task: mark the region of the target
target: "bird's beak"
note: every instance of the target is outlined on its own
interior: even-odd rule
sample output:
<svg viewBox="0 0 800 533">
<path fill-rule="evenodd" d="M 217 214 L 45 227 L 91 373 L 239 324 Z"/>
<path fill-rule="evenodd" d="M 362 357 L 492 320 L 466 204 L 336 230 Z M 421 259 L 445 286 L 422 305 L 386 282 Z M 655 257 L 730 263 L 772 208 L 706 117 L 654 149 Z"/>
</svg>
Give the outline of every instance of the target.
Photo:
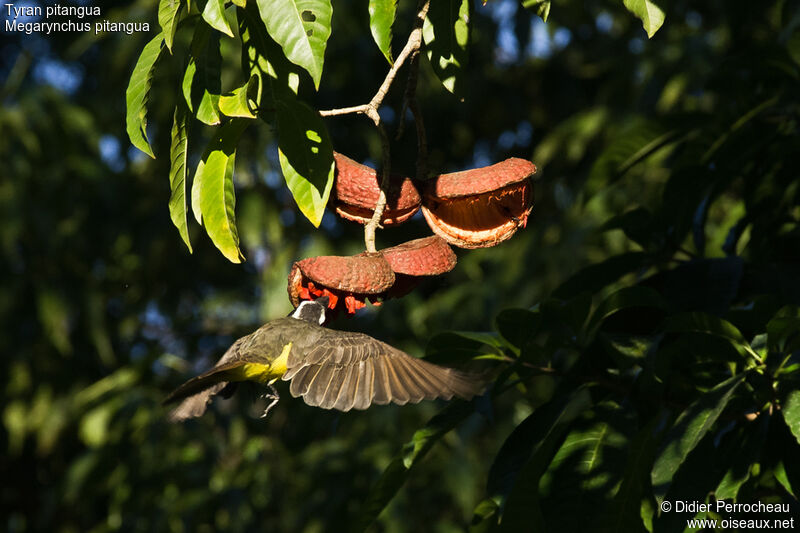
<svg viewBox="0 0 800 533">
<path fill-rule="evenodd" d="M 329 303 L 329 297 L 327 296 L 322 296 L 314 300 L 316 302 L 321 304 L 326 307 L 328 307 Z"/>
</svg>

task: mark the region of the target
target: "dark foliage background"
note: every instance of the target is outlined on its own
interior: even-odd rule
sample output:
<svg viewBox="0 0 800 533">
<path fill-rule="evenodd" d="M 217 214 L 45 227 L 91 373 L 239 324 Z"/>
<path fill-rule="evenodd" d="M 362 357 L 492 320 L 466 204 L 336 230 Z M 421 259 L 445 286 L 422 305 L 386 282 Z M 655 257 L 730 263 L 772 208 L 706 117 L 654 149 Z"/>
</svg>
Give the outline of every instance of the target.
<svg viewBox="0 0 800 533">
<path fill-rule="evenodd" d="M 219 401 L 208 416 L 182 426 L 168 424 L 159 400 L 186 376 L 211 364 L 234 338 L 289 310 L 284 283 L 291 262 L 308 255 L 357 253 L 362 248 L 361 230 L 327 215 L 319 231 L 298 214 L 280 176 L 273 134 L 268 124 L 249 129 L 237 159 L 237 214 L 247 263 L 233 266 L 194 228 L 195 254 L 189 255 L 168 217 L 168 160 L 147 158 L 130 147 L 124 131 L 124 88 L 147 35 L 3 34 L 0 57 L 0 354 L 0 447 L 0 527 L 8 531 L 348 531 L 367 526 L 375 531 L 682 531 L 690 514 L 656 512 L 662 499 L 788 502 L 792 512 L 768 518 L 799 517 L 800 473 L 800 283 L 800 6 L 794 1 L 665 1 L 666 23 L 651 41 L 619 1 L 557 2 L 546 24 L 512 0 L 495 0 L 475 7 L 467 96 L 463 103 L 445 91 L 423 60 L 419 94 L 428 129 L 432 170 L 447 171 L 484 165 L 511 156 L 530 158 L 541 168 L 535 187 L 536 206 L 526 229 L 499 247 L 459 254 L 459 266 L 445 278 L 334 327 L 360 329 L 417 355 L 449 363 L 481 356 L 498 375 L 489 394 L 470 404 L 383 407 L 346 415 L 310 408 L 286 395 L 267 420 L 258 419 L 257 388 L 231 401 Z M 385 74 L 386 63 L 369 37 L 366 3 L 336 2 L 321 93 L 304 95 L 320 109 L 366 102 Z M 360 160 L 379 161 L 380 143 L 366 119 L 355 117 L 326 120 L 336 149 Z M 161 69 L 153 88 L 154 150 L 168 152 L 167 129 L 181 71 Z M 156 24 L 156 1 L 98 2 L 105 17 Z M 427 233 L 423 220 L 378 234 L 382 247 Z M 413 174 L 416 144 L 409 134 L 392 148 L 399 169 Z M 396 36 L 405 36 L 414 5 L 401 1 Z M 402 92 L 395 88 L 385 103 L 394 128 Z M 238 67 L 238 49 L 223 54 L 229 78 Z"/>
</svg>

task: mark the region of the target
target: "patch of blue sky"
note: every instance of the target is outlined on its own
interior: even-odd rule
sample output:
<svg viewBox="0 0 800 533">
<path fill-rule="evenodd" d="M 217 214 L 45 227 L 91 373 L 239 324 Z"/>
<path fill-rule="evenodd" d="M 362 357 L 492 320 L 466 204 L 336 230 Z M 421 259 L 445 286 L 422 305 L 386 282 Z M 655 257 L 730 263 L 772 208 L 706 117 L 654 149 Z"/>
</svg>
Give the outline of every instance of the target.
<svg viewBox="0 0 800 533">
<path fill-rule="evenodd" d="M 38 82 L 51 86 L 69 95 L 74 94 L 82 84 L 84 76 L 83 69 L 77 64 L 72 64 L 49 58 L 44 58 L 37 61 L 33 71 L 34 79 Z"/>
<path fill-rule="evenodd" d="M 601 11 L 595 18 L 595 27 L 602 33 L 610 33 L 613 28 L 614 22 L 613 18 L 607 11 Z"/>
<path fill-rule="evenodd" d="M 122 157 L 121 146 L 120 141 L 113 135 L 106 134 L 101 136 L 98 143 L 98 147 L 102 161 L 112 170 L 116 172 L 121 172 L 125 167 L 125 162 Z"/>
</svg>

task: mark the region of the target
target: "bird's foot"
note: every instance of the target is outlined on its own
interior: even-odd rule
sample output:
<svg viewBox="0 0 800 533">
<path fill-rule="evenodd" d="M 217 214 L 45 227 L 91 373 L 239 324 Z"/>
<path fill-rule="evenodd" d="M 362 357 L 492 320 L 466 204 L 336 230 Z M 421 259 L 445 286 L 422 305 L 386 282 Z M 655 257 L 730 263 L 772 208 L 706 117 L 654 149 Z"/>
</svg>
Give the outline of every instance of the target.
<svg viewBox="0 0 800 533">
<path fill-rule="evenodd" d="M 277 390 L 274 386 L 270 384 L 269 386 L 269 392 L 265 393 L 262 397 L 267 400 L 272 400 L 270 404 L 266 408 L 260 418 L 266 418 L 273 407 L 279 402 L 280 398 L 279 394 Z"/>
</svg>

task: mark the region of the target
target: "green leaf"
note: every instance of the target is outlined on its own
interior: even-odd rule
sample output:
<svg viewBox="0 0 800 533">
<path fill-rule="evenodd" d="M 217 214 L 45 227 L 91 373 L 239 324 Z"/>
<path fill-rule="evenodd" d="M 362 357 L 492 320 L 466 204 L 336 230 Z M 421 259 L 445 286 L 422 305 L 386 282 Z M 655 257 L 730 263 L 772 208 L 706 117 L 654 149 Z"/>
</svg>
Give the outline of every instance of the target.
<svg viewBox="0 0 800 533">
<path fill-rule="evenodd" d="M 219 108 L 220 112 L 229 117 L 256 118 L 255 111 L 257 107 L 257 101 L 260 88 L 259 76 L 252 75 L 248 82 L 242 86 L 227 94 L 221 95 L 219 101 Z"/>
<path fill-rule="evenodd" d="M 570 299 L 585 291 L 594 293 L 616 281 L 626 274 L 645 268 L 648 257 L 644 252 L 630 252 L 614 256 L 602 262 L 590 265 L 570 276 L 552 295 L 558 298 Z"/>
<path fill-rule="evenodd" d="M 455 401 L 443 409 L 422 428 L 415 432 L 410 442 L 405 444 L 402 452 L 395 457 L 369 492 L 369 496 L 362 509 L 355 531 L 362 531 L 375 521 L 381 512 L 394 497 L 409 477 L 413 468 L 417 466 L 428 452 L 440 439 L 468 416 L 474 412 L 472 403 L 460 401 Z"/>
<path fill-rule="evenodd" d="M 781 413 L 785 422 L 796 439 L 800 444 L 800 391 L 795 390 L 790 392 L 783 403 Z"/>
<path fill-rule="evenodd" d="M 678 418 L 665 437 L 665 442 L 658 454 L 651 475 L 651 479 L 655 496 L 659 504 L 664 498 L 675 474 L 685 459 L 712 427 L 723 411 L 735 390 L 744 380 L 748 373 L 741 373 L 723 382 L 704 394 L 687 408 Z"/>
<path fill-rule="evenodd" d="M 199 201 L 199 212 L 202 216 L 202 221 L 211 240 L 229 261 L 235 263 L 241 262 L 244 258 L 239 248 L 239 240 L 235 217 L 235 196 L 233 179 L 236 145 L 241 134 L 247 125 L 247 121 L 240 119 L 234 119 L 216 129 L 214 136 L 209 143 L 195 173 L 193 188 L 193 210 L 196 196 Z"/>
<path fill-rule="evenodd" d="M 683 313 L 666 318 L 661 328 L 666 332 L 688 332 L 705 334 L 721 338 L 728 341 L 743 358 L 752 358 L 760 361 L 760 357 L 754 351 L 738 329 L 728 321 L 715 316 L 700 312 Z"/>
<path fill-rule="evenodd" d="M 160 0 L 158 12 L 158 20 L 161 27 L 165 43 L 171 54 L 172 52 L 172 45 L 175 33 L 177 29 L 179 18 L 178 16 L 182 5 L 182 0 Z"/>
<path fill-rule="evenodd" d="M 187 222 L 186 183 L 188 147 L 188 138 L 186 128 L 186 113 L 183 105 L 179 103 L 175 110 L 173 125 L 171 133 L 170 158 L 170 169 L 169 174 L 171 195 L 169 201 L 169 209 L 171 220 L 178 230 L 180 235 L 191 253 L 192 249 L 188 233 Z"/>
<path fill-rule="evenodd" d="M 321 81 L 326 45 L 331 32 L 332 5 L 329 0 L 257 0 L 260 15 L 270 36 L 280 45 L 289 61 L 305 69 L 311 76 L 317 89 Z"/>
<path fill-rule="evenodd" d="M 468 59 L 468 47 L 470 35 L 471 2 L 467 0 L 440 0 L 432 2 L 426 19 L 423 26 L 423 37 L 428 57 L 434 71 L 447 90 L 460 97 L 464 91 L 464 83 L 462 73 Z"/>
<path fill-rule="evenodd" d="M 656 3 L 650 0 L 623 0 L 625 7 L 633 14 L 642 21 L 643 27 L 650 39 L 662 25 L 664 21 L 664 12 Z"/>
<path fill-rule="evenodd" d="M 771 318 L 766 327 L 768 338 L 768 347 L 770 351 L 782 354 L 790 353 L 800 348 L 800 308 L 793 306 L 786 306 L 782 308 Z"/>
<path fill-rule="evenodd" d="M 503 344 L 496 336 L 488 333 L 466 332 L 443 332 L 431 338 L 426 348 L 426 360 L 439 364 L 450 366 L 486 356 L 488 354 L 498 354 L 503 352 L 499 347 Z"/>
<path fill-rule="evenodd" d="M 666 146 L 676 141 L 680 136 L 679 130 L 668 130 L 658 122 L 645 120 L 636 116 L 627 122 L 617 131 L 601 154 L 595 161 L 590 172 L 586 185 L 592 193 L 596 193 L 606 186 L 614 182 L 634 167 L 660 151 Z"/>
<path fill-rule="evenodd" d="M 270 123 L 275 123 L 275 101 L 282 99 L 292 99 L 298 92 L 301 68 L 288 61 L 280 47 L 268 34 L 261 19 L 257 6 L 252 1 L 245 10 L 238 10 L 240 27 L 240 33 L 243 44 L 243 69 L 259 79 L 259 89 L 255 94 L 255 103 L 259 110 L 259 117 Z"/>
<path fill-rule="evenodd" d="M 277 100 L 278 142 L 280 164 L 288 187 L 301 211 L 315 227 L 319 227 L 333 185 L 334 171 L 333 149 L 327 130 L 320 115 L 304 103 L 291 99 Z"/>
<path fill-rule="evenodd" d="M 369 0 L 370 30 L 374 40 L 380 50 L 386 58 L 390 65 L 394 63 L 391 46 L 392 40 L 392 27 L 396 16 L 397 0 Z"/>
<path fill-rule="evenodd" d="M 523 6 L 528 9 L 535 11 L 538 16 L 541 17 L 544 22 L 547 22 L 551 6 L 551 0 L 523 0 Z"/>
<path fill-rule="evenodd" d="M 161 54 L 164 42 L 163 34 L 159 33 L 145 45 L 132 72 L 126 92 L 126 102 L 127 106 L 126 119 L 126 129 L 132 144 L 151 157 L 155 158 L 149 143 L 146 130 L 147 122 L 147 111 L 149 92 L 151 87 L 155 64 Z"/>
<path fill-rule="evenodd" d="M 610 531 L 640 532 L 645 531 L 641 516 L 642 502 L 646 498 L 645 489 L 648 485 L 648 479 L 654 460 L 657 442 L 655 428 L 657 420 L 654 419 L 641 430 L 630 444 L 627 462 L 621 483 L 611 504 L 605 507 L 600 519 L 601 530 Z"/>
<path fill-rule="evenodd" d="M 221 60 L 219 34 L 206 25 L 198 25 L 195 31 L 191 46 L 191 52 L 192 56 L 185 72 L 182 87 L 183 93 L 189 110 L 193 112 L 198 120 L 209 125 L 218 125 L 221 121 L 218 108 L 221 89 L 220 75 L 221 71 Z"/>
<path fill-rule="evenodd" d="M 769 424 L 769 416 L 762 414 L 757 420 L 746 427 L 744 435 L 736 439 L 732 466 L 727 471 L 715 491 L 715 497 L 719 500 L 736 499 L 740 488 L 750 478 L 752 467 L 758 463 L 759 456 L 764 446 L 767 436 Z"/>
<path fill-rule="evenodd" d="M 553 458 L 539 485 L 544 513 L 550 524 L 553 518 L 559 519 L 559 529 L 565 531 L 581 531 L 594 527 L 603 508 L 610 503 L 617 486 L 621 481 L 629 450 L 629 440 L 635 430 L 635 413 L 631 410 L 625 410 L 615 403 L 610 401 L 601 403 L 591 410 L 585 412 L 571 424 L 569 432 Z"/>
<path fill-rule="evenodd" d="M 605 320 L 614 314 L 625 309 L 636 308 L 652 308 L 661 309 L 665 306 L 659 293 L 650 288 L 642 286 L 632 286 L 623 288 L 608 296 L 598 307 L 592 315 L 587 327 L 586 339 L 592 339 Z"/>
<path fill-rule="evenodd" d="M 212 27 L 222 33 L 232 37 L 234 36 L 232 29 L 225 15 L 225 0 L 207 0 L 205 7 L 202 14 L 202 18 Z"/>
<path fill-rule="evenodd" d="M 512 345 L 518 348 L 522 348 L 526 341 L 534 336 L 538 331 L 542 321 L 541 313 L 537 311 L 533 311 L 526 309 L 507 309 L 500 312 L 495 319 L 497 329 L 502 337 Z"/>
<path fill-rule="evenodd" d="M 48 289 L 40 289 L 37 293 L 37 308 L 39 320 L 46 337 L 61 355 L 71 355 L 73 348 L 70 336 L 71 332 L 70 321 L 70 307 L 66 298 L 59 291 Z"/>
<path fill-rule="evenodd" d="M 506 498 L 501 522 L 498 531 L 504 532 L 535 531 L 547 531 L 539 501 L 539 485 L 541 477 L 549 464 L 564 433 L 571 422 L 591 405 L 591 397 L 587 389 L 581 388 L 568 397 L 538 409 L 529 417 L 532 421 L 525 430 L 526 435 L 519 435 L 514 443 L 507 448 L 505 444 L 499 453 L 492 468 L 496 473 L 494 488 L 502 492 L 504 486 L 511 487 Z M 507 462 L 505 453 L 513 453 Z M 490 484 L 493 479 L 490 471 Z M 500 471 L 500 465 L 504 465 Z"/>
</svg>

